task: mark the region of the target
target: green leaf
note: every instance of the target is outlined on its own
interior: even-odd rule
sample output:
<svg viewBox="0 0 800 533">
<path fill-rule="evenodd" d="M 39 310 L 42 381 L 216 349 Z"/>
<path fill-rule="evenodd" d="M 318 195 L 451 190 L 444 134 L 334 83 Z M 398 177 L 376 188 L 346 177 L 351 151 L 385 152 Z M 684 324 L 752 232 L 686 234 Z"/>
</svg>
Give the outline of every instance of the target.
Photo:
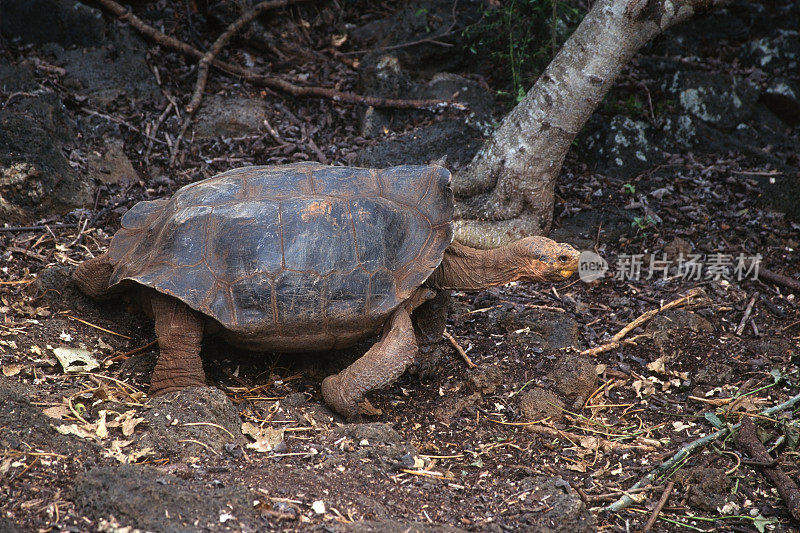
<svg viewBox="0 0 800 533">
<path fill-rule="evenodd" d="M 764 533 L 767 525 L 777 522 L 775 518 L 767 518 L 759 514 L 753 519 L 753 524 L 755 528 L 760 532 L 758 533 Z"/>
<path fill-rule="evenodd" d="M 774 379 L 774 383 L 777 383 L 781 381 L 784 377 L 780 369 L 771 369 L 770 373 Z"/>
<path fill-rule="evenodd" d="M 721 429 L 725 427 L 724 422 L 715 414 L 711 412 L 706 412 L 703 417 L 708 421 L 715 427 L 718 429 Z"/>
<path fill-rule="evenodd" d="M 484 464 L 481 458 L 479 456 L 474 462 L 469 465 L 469 466 L 473 466 L 478 468 L 482 468 L 484 465 Z"/>
</svg>

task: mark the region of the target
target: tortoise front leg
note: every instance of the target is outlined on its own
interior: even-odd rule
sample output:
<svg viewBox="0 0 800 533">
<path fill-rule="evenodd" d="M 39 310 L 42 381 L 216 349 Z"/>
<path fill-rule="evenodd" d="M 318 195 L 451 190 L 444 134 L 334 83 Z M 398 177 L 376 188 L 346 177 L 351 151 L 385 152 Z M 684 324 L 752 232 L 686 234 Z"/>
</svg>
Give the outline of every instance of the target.
<svg viewBox="0 0 800 533">
<path fill-rule="evenodd" d="M 383 387 L 398 378 L 415 359 L 417 352 L 417 344 L 409 312 L 404 305 L 395 311 L 385 326 L 382 338 L 361 357 L 337 375 L 328 376 L 322 383 L 322 392 L 325 402 L 335 411 L 348 418 L 358 414 L 358 402 L 362 400 L 367 392 Z"/>
<path fill-rule="evenodd" d="M 201 315 L 176 298 L 152 290 L 150 298 L 160 352 L 151 380 L 150 395 L 155 396 L 179 390 L 191 386 L 205 386 L 205 377 L 200 356 L 200 352 L 203 335 L 204 322 Z"/>
</svg>

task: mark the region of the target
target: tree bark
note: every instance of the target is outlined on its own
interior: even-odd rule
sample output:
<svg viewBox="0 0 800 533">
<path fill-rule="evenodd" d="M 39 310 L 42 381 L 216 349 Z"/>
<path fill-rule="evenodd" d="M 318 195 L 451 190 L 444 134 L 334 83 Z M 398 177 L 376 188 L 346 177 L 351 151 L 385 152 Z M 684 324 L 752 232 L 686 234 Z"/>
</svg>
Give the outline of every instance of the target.
<svg viewBox="0 0 800 533">
<path fill-rule="evenodd" d="M 469 246 L 480 248 L 498 247 L 525 236 L 547 234 L 552 222 L 555 183 L 571 143 L 615 81 L 622 68 L 644 44 L 668 28 L 698 13 L 726 4 L 730 0 L 598 0 L 526 96 L 505 118 L 499 127 L 470 163 L 454 180 L 454 191 L 457 199 L 455 233 L 457 240 Z"/>
</svg>

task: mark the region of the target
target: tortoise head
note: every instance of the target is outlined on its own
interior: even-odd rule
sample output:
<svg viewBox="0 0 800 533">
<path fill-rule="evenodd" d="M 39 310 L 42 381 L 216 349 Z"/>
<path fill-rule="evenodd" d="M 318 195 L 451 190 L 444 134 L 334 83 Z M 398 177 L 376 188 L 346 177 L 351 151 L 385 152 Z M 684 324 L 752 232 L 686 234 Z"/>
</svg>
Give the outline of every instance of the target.
<svg viewBox="0 0 800 533">
<path fill-rule="evenodd" d="M 568 244 L 556 242 L 548 238 L 537 236 L 530 236 L 512 243 L 509 247 L 518 272 L 518 279 L 524 281 L 562 281 L 569 277 L 578 270 L 579 252 Z"/>
</svg>

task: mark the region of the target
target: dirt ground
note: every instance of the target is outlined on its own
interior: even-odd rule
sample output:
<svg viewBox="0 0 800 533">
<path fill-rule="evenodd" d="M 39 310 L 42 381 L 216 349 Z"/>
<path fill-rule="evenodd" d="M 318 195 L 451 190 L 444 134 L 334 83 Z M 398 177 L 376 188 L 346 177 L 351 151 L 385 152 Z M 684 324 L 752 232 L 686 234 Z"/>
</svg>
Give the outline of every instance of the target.
<svg viewBox="0 0 800 533">
<path fill-rule="evenodd" d="M 737 278 L 732 265 L 718 276 L 646 275 L 651 260 L 676 261 L 682 255 L 762 256 L 761 267 L 799 282 L 800 225 L 765 201 L 776 164 L 736 151 L 673 150 L 664 160 L 628 177 L 600 171 L 579 147 L 569 155 L 559 184 L 555 238 L 601 254 L 611 268 L 604 278 L 587 284 L 575 278 L 561 284 L 515 284 L 479 293 L 455 293 L 450 304 L 448 330 L 477 367 L 471 369 L 445 339 L 439 367 L 428 377 L 404 375 L 394 385 L 370 395 L 359 421 L 346 423 L 321 402 L 320 381 L 362 354 L 368 343 L 343 352 L 302 356 L 247 353 L 210 338 L 203 348 L 208 386 L 154 399 L 146 394 L 157 351 L 152 324 L 126 300 L 97 303 L 79 293 L 68 278 L 75 265 L 106 249 L 124 211 L 137 201 L 166 196 L 184 184 L 235 166 L 324 158 L 336 164 L 353 164 L 360 150 L 383 139 L 362 137 L 363 108 L 316 98 L 293 98 L 212 72 L 207 94 L 263 100 L 270 131 L 198 137 L 177 155 L 167 141 L 150 141 L 156 124 L 174 140 L 182 123 L 170 101 L 191 93 L 196 72 L 173 52 L 148 45 L 147 67 L 161 78 L 153 95 L 93 93 L 62 72 L 74 58 L 59 50 L 60 63 L 44 49 L 8 38 L 2 56 L 9 65 L 33 64 L 31 88 L 0 88 L 3 106 L 38 90 L 59 95 L 85 145 L 62 153 L 82 173 L 92 159 L 92 147 L 103 146 L 112 177 L 92 180 L 89 208 L 37 218 L 31 229 L 0 230 L 0 531 L 316 531 L 641 531 L 666 493 L 652 531 L 799 531 L 788 504 L 763 472 L 778 468 L 796 482 L 800 473 L 798 405 L 770 415 L 759 414 L 800 394 L 800 293 L 778 279 Z M 389 4 L 364 11 L 349 6 L 329 22 L 324 8 L 293 9 L 275 18 L 273 71 L 314 84 L 358 88 L 354 55 L 341 55 L 328 44 L 330 27 L 366 26 L 401 9 Z M 750 416 L 758 423 L 758 437 L 772 453 L 773 463 L 755 460 L 736 437 L 725 436 L 703 446 L 632 493 L 633 503 L 616 513 L 604 509 L 683 446 Z M 151 23 L 162 19 L 181 38 L 207 44 L 220 32 L 153 3 L 138 2 L 136 12 Z M 457 118 L 457 111 L 435 114 L 417 111 L 392 114 L 387 137 Z M 589 354 L 641 316 L 693 291 L 694 298 L 640 322 L 616 348 Z M 596 119 L 603 122 L 634 81 L 652 75 L 641 65 L 631 67 Z M 100 366 L 67 373 L 55 354 L 83 348 Z M 639 253 L 644 265 L 640 280 L 620 275 L 620 266 Z M 798 153 L 774 148 L 770 157 L 796 167 Z M 236 42 L 226 59 L 248 62 L 247 43 Z M 795 124 L 781 132 L 796 147 L 800 132 Z M 296 43 L 281 34 L 287 27 L 305 36 Z M 124 27 L 106 14 L 108 27 Z"/>
</svg>

